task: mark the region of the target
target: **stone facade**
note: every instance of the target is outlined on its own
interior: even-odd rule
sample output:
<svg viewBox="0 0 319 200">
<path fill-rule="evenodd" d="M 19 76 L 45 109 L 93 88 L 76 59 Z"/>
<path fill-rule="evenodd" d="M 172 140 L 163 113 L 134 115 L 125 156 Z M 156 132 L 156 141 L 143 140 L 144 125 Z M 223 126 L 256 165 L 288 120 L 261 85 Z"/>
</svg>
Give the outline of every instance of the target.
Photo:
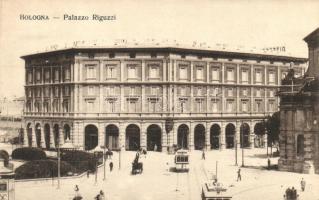
<svg viewBox="0 0 319 200">
<path fill-rule="evenodd" d="M 226 52 L 198 49 L 189 49 L 172 47 L 166 48 L 155 47 L 151 48 L 133 48 L 125 47 L 103 48 L 78 48 L 60 50 L 29 55 L 21 57 L 25 60 L 26 80 L 25 90 L 26 98 L 24 118 L 26 133 L 26 145 L 47 148 L 55 147 L 58 141 L 70 141 L 77 147 L 88 150 L 104 145 L 112 149 L 124 148 L 128 150 L 134 150 L 141 147 L 151 150 L 165 151 L 169 147 L 175 145 L 190 149 L 211 149 L 234 148 L 236 141 L 247 147 L 253 147 L 266 138 L 255 137 L 255 126 L 267 116 L 278 110 L 278 99 L 275 94 L 282 78 L 287 74 L 289 68 L 293 67 L 301 77 L 307 59 L 272 55 Z M 172 129 L 167 129 L 169 121 Z"/>
<path fill-rule="evenodd" d="M 294 78 L 294 72 L 292 69 L 283 81 L 282 86 L 279 92 L 280 100 L 280 150 L 279 169 L 283 171 L 291 171 L 303 173 L 319 173 L 319 128 L 318 124 L 319 110 L 319 35 L 319 28 L 304 39 L 307 42 L 309 50 L 309 66 L 305 76 L 298 78 Z"/>
</svg>

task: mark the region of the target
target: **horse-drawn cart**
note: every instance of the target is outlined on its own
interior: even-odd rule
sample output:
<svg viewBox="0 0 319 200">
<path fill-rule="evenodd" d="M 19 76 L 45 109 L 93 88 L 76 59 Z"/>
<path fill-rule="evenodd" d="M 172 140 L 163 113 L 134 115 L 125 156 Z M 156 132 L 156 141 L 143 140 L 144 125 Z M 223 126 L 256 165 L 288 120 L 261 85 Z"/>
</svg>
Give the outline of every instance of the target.
<svg viewBox="0 0 319 200">
<path fill-rule="evenodd" d="M 139 158 L 140 154 L 141 153 L 137 152 L 136 156 L 133 162 L 132 163 L 132 169 L 131 173 L 132 175 L 139 174 L 143 172 L 143 163 L 141 162 L 139 162 Z"/>
</svg>

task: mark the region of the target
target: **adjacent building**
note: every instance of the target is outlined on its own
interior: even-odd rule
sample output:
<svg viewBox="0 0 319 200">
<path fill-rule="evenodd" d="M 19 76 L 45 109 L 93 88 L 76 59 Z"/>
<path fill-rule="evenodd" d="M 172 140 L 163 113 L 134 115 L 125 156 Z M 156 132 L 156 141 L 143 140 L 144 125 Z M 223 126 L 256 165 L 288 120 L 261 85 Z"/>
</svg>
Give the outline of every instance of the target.
<svg viewBox="0 0 319 200">
<path fill-rule="evenodd" d="M 174 145 L 190 149 L 214 149 L 233 148 L 237 142 L 246 147 L 252 147 L 262 145 L 264 138 L 256 132 L 258 124 L 267 116 L 278 110 L 279 101 L 276 92 L 278 87 L 290 68 L 294 69 L 296 76 L 301 76 L 308 59 L 295 57 L 192 48 L 185 48 L 177 46 L 166 47 L 155 44 L 150 47 L 129 46 L 99 47 L 77 47 L 22 56 L 25 61 L 25 94 L 26 98 L 24 118 L 26 133 L 25 145 L 51 148 L 66 141 L 81 149 L 90 150 L 104 145 L 111 149 L 125 148 L 127 150 L 135 150 L 141 147 L 151 150 L 164 151 Z"/>
<path fill-rule="evenodd" d="M 291 70 L 284 80 L 279 92 L 281 102 L 280 105 L 280 150 L 279 169 L 283 171 L 291 171 L 305 173 L 319 173 L 319 128 L 318 124 L 319 116 L 319 28 L 303 39 L 308 44 L 309 56 L 309 66 L 304 76 L 299 78 L 294 78 L 294 70 Z"/>
</svg>

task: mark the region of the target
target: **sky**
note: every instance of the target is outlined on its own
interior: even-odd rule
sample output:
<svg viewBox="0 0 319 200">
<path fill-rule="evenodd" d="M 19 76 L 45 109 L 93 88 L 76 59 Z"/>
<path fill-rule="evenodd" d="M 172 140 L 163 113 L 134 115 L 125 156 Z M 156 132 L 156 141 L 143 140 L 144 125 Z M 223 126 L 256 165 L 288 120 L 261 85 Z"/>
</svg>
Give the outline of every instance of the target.
<svg viewBox="0 0 319 200">
<path fill-rule="evenodd" d="M 307 46 L 303 39 L 308 34 L 319 27 L 319 0 L 298 1 L 270 0 L 209 0 L 198 1 L 192 0 L 164 0 L 160 1 L 156 0 L 102 0 L 70 0 L 66 1 L 62 0 L 0 0 L 0 98 L 4 96 L 11 97 L 24 95 L 24 62 L 20 56 L 44 50 L 48 47 L 57 44 L 61 47 L 66 43 L 70 44 L 74 41 L 89 41 L 98 40 L 113 41 L 117 39 L 122 39 L 142 41 L 149 39 L 161 40 L 165 39 L 176 40 L 181 43 L 204 42 L 208 44 L 214 44 L 218 43 L 258 48 L 280 46 L 285 46 L 287 51 L 292 55 L 300 57 L 308 57 Z M 73 21 L 63 20 L 63 14 L 74 15 L 85 15 L 91 18 L 93 14 L 102 15 L 115 15 L 117 20 L 99 22 L 94 20 L 82 21 Z M 20 20 L 20 15 L 47 15 L 50 20 Z M 53 17 L 60 17 L 54 20 Z"/>
</svg>

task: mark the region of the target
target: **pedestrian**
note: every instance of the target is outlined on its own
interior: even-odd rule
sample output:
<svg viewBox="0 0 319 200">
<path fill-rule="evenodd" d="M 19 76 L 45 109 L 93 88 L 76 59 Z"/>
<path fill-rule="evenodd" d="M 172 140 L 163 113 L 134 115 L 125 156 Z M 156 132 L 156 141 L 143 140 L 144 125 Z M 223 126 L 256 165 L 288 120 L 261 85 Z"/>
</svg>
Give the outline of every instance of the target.
<svg viewBox="0 0 319 200">
<path fill-rule="evenodd" d="M 291 192 L 291 196 L 293 200 L 297 199 L 297 192 L 295 188 L 293 187 L 292 186 Z"/>
<path fill-rule="evenodd" d="M 109 164 L 110 172 L 112 172 L 113 168 L 113 164 L 112 160 Z"/>
<path fill-rule="evenodd" d="M 304 192 L 306 184 L 305 180 L 304 179 L 303 177 L 300 183 L 301 185 L 301 190 Z"/>
<path fill-rule="evenodd" d="M 203 149 L 202 152 L 202 160 L 205 160 L 205 153 Z"/>
<path fill-rule="evenodd" d="M 75 197 L 78 197 L 79 195 L 79 189 L 78 185 L 75 185 L 74 192 L 75 190 Z"/>
<path fill-rule="evenodd" d="M 268 170 L 270 170 L 270 168 L 271 162 L 269 158 L 268 159 Z"/>
<path fill-rule="evenodd" d="M 105 198 L 104 193 L 101 189 L 99 194 L 100 196 L 100 200 L 104 200 Z"/>
<path fill-rule="evenodd" d="M 87 178 L 89 178 L 90 172 L 88 169 L 87 174 Z"/>
<path fill-rule="evenodd" d="M 241 169 L 239 168 L 237 172 L 237 181 L 239 181 L 240 180 L 241 182 Z"/>
<path fill-rule="evenodd" d="M 287 200 L 290 200 L 292 197 L 292 193 L 290 188 L 288 187 L 286 191 L 286 196 Z"/>
</svg>

